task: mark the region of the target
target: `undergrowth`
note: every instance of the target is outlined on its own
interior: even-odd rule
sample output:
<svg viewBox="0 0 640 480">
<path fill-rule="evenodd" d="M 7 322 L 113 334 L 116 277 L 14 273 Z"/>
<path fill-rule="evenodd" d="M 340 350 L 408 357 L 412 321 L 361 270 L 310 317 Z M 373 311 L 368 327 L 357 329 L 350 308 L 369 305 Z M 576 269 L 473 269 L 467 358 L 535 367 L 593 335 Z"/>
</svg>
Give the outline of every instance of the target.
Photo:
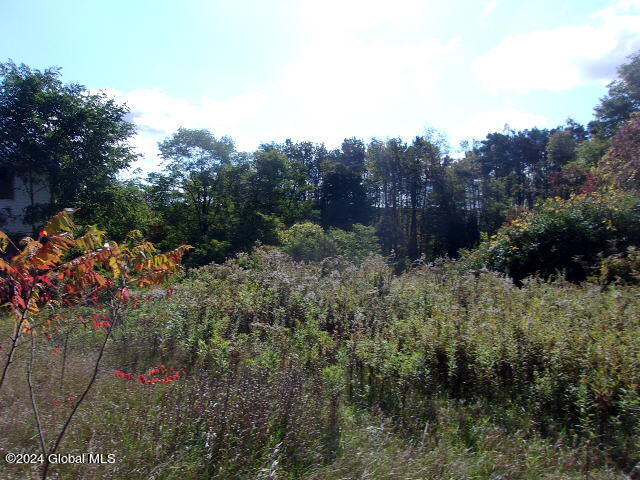
<svg viewBox="0 0 640 480">
<path fill-rule="evenodd" d="M 173 287 L 153 291 L 116 331 L 98 383 L 62 448 L 64 453 L 81 452 L 115 453 L 117 462 L 106 465 L 58 465 L 54 471 L 60 478 L 215 479 L 500 479 L 625 478 L 640 460 L 640 288 L 529 279 L 519 289 L 508 279 L 492 272 L 466 273 L 457 262 L 418 266 L 397 277 L 381 257 L 370 256 L 358 267 L 339 257 L 309 264 L 296 263 L 280 252 L 259 250 L 223 264 L 199 268 Z M 15 383 L 2 396 L 0 452 L 36 451 L 26 393 Z M 66 408 L 64 399 L 78 390 L 88 340 L 78 335 L 70 341 L 74 350 L 64 388 L 57 384 L 59 360 L 53 353 L 60 338 L 39 352 L 38 362 L 51 362 L 50 374 L 36 378 L 43 401 Z M 186 370 L 187 374 L 170 384 L 143 384 L 113 375 L 115 371 L 142 373 L 159 364 Z M 23 478 L 37 468 L 1 465 L 2 478 Z M 54 408 L 44 427 L 51 427 L 57 420 Z"/>
</svg>

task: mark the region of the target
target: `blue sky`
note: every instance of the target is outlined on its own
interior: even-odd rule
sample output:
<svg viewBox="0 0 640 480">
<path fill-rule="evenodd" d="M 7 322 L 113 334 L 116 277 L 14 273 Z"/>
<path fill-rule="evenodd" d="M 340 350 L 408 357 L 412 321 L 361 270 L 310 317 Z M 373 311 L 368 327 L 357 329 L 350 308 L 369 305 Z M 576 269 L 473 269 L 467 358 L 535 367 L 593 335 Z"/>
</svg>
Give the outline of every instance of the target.
<svg viewBox="0 0 640 480">
<path fill-rule="evenodd" d="M 640 49 L 640 0 L 530 1 L 334 0 L 251 0 L 221 1 L 207 0 L 99 1 L 0 0 L 0 57 L 35 67 L 62 66 L 64 80 L 81 83 L 92 89 L 103 89 L 129 105 L 138 133 L 134 141 L 144 158 L 137 164 L 147 170 L 159 164 L 156 143 L 180 127 L 211 129 L 217 136 L 230 135 L 241 150 L 252 150 L 262 142 L 293 139 L 320 141 L 336 147 L 344 137 L 411 137 L 432 126 L 447 134 L 454 148 L 464 139 L 479 138 L 508 124 L 515 128 L 551 127 L 564 122 L 568 116 L 582 122 L 590 121 L 593 108 L 627 55 Z"/>
</svg>

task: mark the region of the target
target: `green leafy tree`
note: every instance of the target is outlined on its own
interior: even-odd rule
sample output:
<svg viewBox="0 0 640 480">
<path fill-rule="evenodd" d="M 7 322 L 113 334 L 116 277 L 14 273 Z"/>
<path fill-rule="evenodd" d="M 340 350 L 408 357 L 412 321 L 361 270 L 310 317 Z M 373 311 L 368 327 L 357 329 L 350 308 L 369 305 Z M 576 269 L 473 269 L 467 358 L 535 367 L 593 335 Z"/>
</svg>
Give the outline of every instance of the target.
<svg viewBox="0 0 640 480">
<path fill-rule="evenodd" d="M 402 222 L 404 183 L 404 170 L 407 160 L 407 145 L 400 139 L 391 139 L 385 142 L 375 139 L 369 143 L 367 150 L 367 185 L 372 201 L 377 230 L 385 253 L 393 251 L 400 256 L 405 255 L 406 238 Z"/>
<path fill-rule="evenodd" d="M 212 133 L 206 130 L 195 130 L 180 128 L 174 135 L 159 144 L 162 158 L 166 160 L 165 173 L 167 180 L 164 185 L 183 198 L 186 209 L 195 222 L 197 229 L 193 234 L 200 237 L 208 233 L 220 206 L 220 201 L 218 193 L 220 171 L 226 166 L 230 166 L 235 150 L 233 142 L 228 136 L 217 140 Z"/>
<path fill-rule="evenodd" d="M 322 198 L 321 202 L 322 222 L 325 227 L 333 226 L 344 229 L 349 229 L 355 223 L 367 222 L 369 215 L 369 203 L 363 183 L 361 175 L 340 164 L 335 164 L 324 174 L 322 186 Z"/>
<path fill-rule="evenodd" d="M 576 160 L 576 142 L 574 136 L 568 130 L 558 130 L 549 137 L 546 148 L 549 171 L 559 170 L 566 165 Z"/>
<path fill-rule="evenodd" d="M 281 145 L 276 147 L 288 157 L 290 161 L 297 162 L 303 165 L 306 172 L 306 180 L 310 188 L 308 192 L 314 202 L 314 208 L 320 204 L 322 177 L 322 164 L 329 159 L 329 153 L 323 144 L 314 144 L 310 142 L 296 142 L 288 139 Z"/>
<path fill-rule="evenodd" d="M 145 234 L 150 231 L 151 227 L 159 222 L 160 216 L 159 212 L 154 210 L 148 200 L 148 196 L 139 180 L 129 179 L 109 183 L 104 189 L 100 198 L 86 204 L 86 208 L 91 208 L 91 221 L 99 225 L 103 225 L 109 233 L 109 237 L 119 241 L 124 240 L 129 231 L 138 230 Z"/>
<path fill-rule="evenodd" d="M 285 223 L 289 225 L 312 216 L 314 202 L 310 194 L 312 187 L 307 183 L 306 166 L 298 161 L 289 158 L 274 145 L 263 145 L 253 156 L 253 168 L 249 173 L 249 181 L 252 187 L 253 205 L 256 210 L 267 215 L 276 215 Z"/>
<path fill-rule="evenodd" d="M 609 84 L 607 95 L 601 99 L 600 105 L 595 108 L 595 114 L 596 120 L 590 124 L 590 129 L 597 134 L 607 138 L 613 136 L 619 127 L 630 118 L 633 112 L 640 110 L 640 51 L 629 57 L 629 62 L 617 67 L 618 78 Z"/>
<path fill-rule="evenodd" d="M 117 173 L 130 165 L 136 157 L 128 141 L 134 132 L 134 126 L 125 119 L 129 109 L 102 93 L 90 93 L 84 86 L 77 84 L 64 84 L 60 79 L 60 69 L 52 68 L 42 71 L 9 62 L 0 65 L 0 166 L 22 179 L 30 196 L 31 206 L 28 219 L 35 225 L 63 207 L 97 205 L 116 180 Z M 35 199 L 37 190 L 42 188 L 43 183 L 49 187 L 49 203 L 37 205 Z M 78 213 L 78 220 L 86 222 L 92 220 L 92 208 L 83 208 Z"/>
</svg>

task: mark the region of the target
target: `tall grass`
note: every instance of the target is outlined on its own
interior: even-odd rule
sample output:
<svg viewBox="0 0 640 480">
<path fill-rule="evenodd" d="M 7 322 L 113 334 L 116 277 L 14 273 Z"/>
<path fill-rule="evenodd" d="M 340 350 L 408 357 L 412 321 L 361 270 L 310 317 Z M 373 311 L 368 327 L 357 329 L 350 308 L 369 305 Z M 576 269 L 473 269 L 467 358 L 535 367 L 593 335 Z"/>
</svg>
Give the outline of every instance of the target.
<svg viewBox="0 0 640 480">
<path fill-rule="evenodd" d="M 397 277 L 381 257 L 371 257 L 357 267 L 337 257 L 315 264 L 299 264 L 277 251 L 259 250 L 222 265 L 206 266 L 189 274 L 169 295 L 160 289 L 117 330 L 104 372 L 88 406 L 63 447 L 63 452 L 91 450 L 117 454 L 116 465 L 58 467 L 61 478 L 202 478 L 329 479 L 352 478 L 623 478 L 640 459 L 640 288 L 529 280 L 519 289 L 509 280 L 494 273 L 468 274 L 455 262 L 419 266 Z M 2 451 L 35 450 L 26 396 L 14 387 L 10 406 L 3 400 L 0 422 L 9 435 L 0 440 Z M 160 363 L 186 369 L 189 375 L 169 385 L 138 385 L 113 376 L 112 369 L 141 373 Z M 64 395 L 75 392 L 74 372 L 81 370 L 83 343 L 74 337 L 75 360 L 68 365 L 69 381 Z M 41 395 L 55 391 L 55 375 L 39 377 Z M 24 470 L 2 464 L 8 478 L 20 478 Z"/>
</svg>

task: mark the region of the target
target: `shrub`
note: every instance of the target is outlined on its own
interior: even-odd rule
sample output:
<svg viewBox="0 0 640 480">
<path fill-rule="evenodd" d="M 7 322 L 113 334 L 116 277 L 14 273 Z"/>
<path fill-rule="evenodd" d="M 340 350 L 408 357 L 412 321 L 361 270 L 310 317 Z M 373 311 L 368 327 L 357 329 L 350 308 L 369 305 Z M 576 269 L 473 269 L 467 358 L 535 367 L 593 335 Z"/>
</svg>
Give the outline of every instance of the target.
<svg viewBox="0 0 640 480">
<path fill-rule="evenodd" d="M 623 192 L 611 192 L 576 195 L 572 195 L 569 199 L 549 198 L 533 210 L 524 212 L 515 219 L 501 228 L 496 235 L 484 239 L 476 250 L 466 254 L 466 260 L 473 269 L 487 268 L 504 272 L 517 280 L 536 274 L 546 277 L 563 272 L 567 279 L 573 281 L 582 281 L 598 267 L 598 256 L 611 256 L 625 251 L 628 247 L 640 244 L 640 198 Z"/>
<path fill-rule="evenodd" d="M 637 287 L 601 289 L 598 285 L 526 280 L 521 288 L 492 271 L 477 275 L 461 272 L 456 261 L 418 267 L 396 277 L 380 257 L 368 257 L 358 267 L 339 258 L 303 265 L 280 252 L 257 249 L 249 256 L 193 271 L 172 296 L 139 309 L 140 316 L 155 319 L 157 347 L 175 365 L 183 365 L 190 372 L 204 367 L 213 377 L 224 375 L 241 356 L 241 367 L 276 374 L 296 365 L 296 375 L 310 375 L 308 386 L 324 396 L 326 438 L 321 448 L 326 458 L 331 458 L 341 425 L 334 412 L 336 404 L 387 414 L 405 436 L 421 439 L 426 425 L 437 429 L 436 403 L 442 401 L 478 403 L 478 414 L 487 415 L 510 435 L 525 425 L 544 436 L 593 437 L 603 451 L 627 467 L 638 461 L 637 436 L 640 427 L 638 353 L 638 312 Z M 468 420 L 469 442 L 474 444 L 473 421 Z"/>
<path fill-rule="evenodd" d="M 337 254 L 345 256 L 354 263 L 359 263 L 371 254 L 379 254 L 381 250 L 375 231 L 375 227 L 358 224 L 354 224 L 352 231 L 347 231 L 334 228 L 329 231 L 329 235 L 336 246 Z"/>
<path fill-rule="evenodd" d="M 625 478 L 640 459 L 640 315 L 639 288 L 525 280 L 521 289 L 497 272 L 467 273 L 457 261 L 418 266 L 396 276 L 380 256 L 370 256 L 357 266 L 341 256 L 304 264 L 275 249 L 258 248 L 233 260 L 196 269 L 169 289 L 155 288 L 139 296 L 139 305 L 126 311 L 105 356 L 105 365 L 120 372 L 97 380 L 91 408 L 83 411 L 67 437 L 65 452 L 84 452 L 88 443 L 96 451 L 113 452 L 118 460 L 114 465 L 57 465 L 60 478 L 266 479 L 423 478 Z M 29 398 L 12 379 L 1 400 L 6 413 L 0 417 L 0 451 L 32 451 L 35 441 L 30 426 Z M 70 337 L 71 358 L 64 390 L 57 388 L 57 376 L 42 368 L 35 379 L 55 416 L 68 409 L 64 399 L 83 385 L 86 358 L 91 362 L 89 334 Z M 149 385 L 149 376 L 164 378 L 162 365 L 175 365 L 188 371 L 179 381 Z M 50 364 L 62 340 L 56 336 L 38 352 L 39 365 Z M 21 465 L 10 478 L 32 478 L 36 466 Z M 145 381 L 127 372 L 147 372 Z"/>
<path fill-rule="evenodd" d="M 187 263 L 188 266 L 201 266 L 213 262 L 222 262 L 229 256 L 230 250 L 230 242 L 213 239 L 209 239 L 205 238 L 191 254 Z"/>
<path fill-rule="evenodd" d="M 138 304 L 137 293 L 140 288 L 162 285 L 171 274 L 178 273 L 183 254 L 192 247 L 184 245 L 171 252 L 161 253 L 137 231 L 132 231 L 121 245 L 114 242 L 104 243 L 104 232 L 92 227 L 83 235 L 78 235 L 78 228 L 71 218 L 75 209 L 65 209 L 51 218 L 36 239 L 28 237 L 21 242 L 22 250 L 12 243 L 7 235 L 0 231 L 0 254 L 10 246 L 18 253 L 7 260 L 0 259 L 0 302 L 4 311 L 0 317 L 0 326 L 5 327 L 5 320 L 9 320 L 13 331 L 0 376 L 0 389 L 9 382 L 15 383 L 14 369 L 9 370 L 28 338 L 31 345 L 26 377 L 37 437 L 39 441 L 42 468 L 41 479 L 46 480 L 52 462 L 49 458 L 57 452 L 80 407 L 85 401 L 98 377 L 102 361 L 113 332 L 122 324 L 126 310 Z M 65 420 L 53 429 L 46 422 L 45 406 L 37 400 L 39 383 L 33 380 L 38 372 L 37 350 L 46 350 L 42 338 L 50 342 L 56 337 L 65 337 L 64 347 L 60 349 L 63 359 L 60 377 L 60 390 L 63 390 L 68 339 L 74 325 L 88 328 L 91 324 L 100 338 L 89 379 L 79 394 L 67 396 L 66 403 L 70 410 Z M 156 370 L 150 370 L 152 384 L 162 380 L 168 383 L 179 377 L 169 375 L 163 378 L 155 376 Z M 90 314 L 80 315 L 75 313 L 84 308 L 89 309 Z M 55 407 L 62 407 L 62 401 L 56 400 L 51 403 Z M 51 441 L 45 441 L 51 430 L 55 432 Z M 49 373 L 50 365 L 38 367 Z M 126 378 L 134 377 L 120 372 Z"/>
<path fill-rule="evenodd" d="M 298 261 L 319 261 L 327 257 L 335 255 L 336 251 L 336 246 L 334 242 L 324 231 L 321 226 L 308 222 L 302 222 L 294 225 L 281 233 L 280 239 L 282 244 L 282 250 Z"/>
<path fill-rule="evenodd" d="M 600 264 L 599 279 L 602 283 L 608 284 L 613 282 L 627 284 L 636 283 L 640 283 L 640 252 L 637 247 L 629 247 L 626 252 L 617 254 L 604 258 Z"/>
<path fill-rule="evenodd" d="M 333 228 L 326 232 L 318 225 L 308 222 L 296 224 L 281 233 L 282 250 L 290 255 L 297 261 L 318 261 L 336 255 L 342 255 L 358 265 L 367 255 L 380 253 L 380 247 L 375 232 L 375 228 L 355 223 L 351 231 Z"/>
</svg>

